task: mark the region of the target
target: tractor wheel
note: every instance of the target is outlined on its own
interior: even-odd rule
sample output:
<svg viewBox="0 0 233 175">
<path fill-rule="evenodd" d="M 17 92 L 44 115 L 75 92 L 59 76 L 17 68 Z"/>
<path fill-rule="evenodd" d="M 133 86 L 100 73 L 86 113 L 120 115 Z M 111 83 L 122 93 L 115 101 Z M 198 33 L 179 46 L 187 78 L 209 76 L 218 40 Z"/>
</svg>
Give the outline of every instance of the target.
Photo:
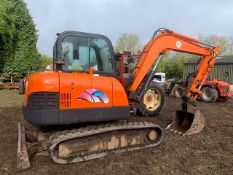
<svg viewBox="0 0 233 175">
<path fill-rule="evenodd" d="M 181 86 L 180 85 L 176 85 L 173 89 L 172 91 L 174 96 L 177 98 L 181 98 L 182 97 L 182 93 L 183 93 L 185 89 Z"/>
<path fill-rule="evenodd" d="M 20 79 L 19 82 L 19 93 L 20 95 L 24 94 L 25 90 L 24 83 L 23 79 Z"/>
<path fill-rule="evenodd" d="M 202 89 L 202 93 L 200 97 L 201 100 L 205 102 L 210 102 L 208 103 L 216 102 L 218 99 L 218 95 L 219 97 L 218 91 L 214 88 L 206 86 L 207 87 L 203 87 Z"/>
<path fill-rule="evenodd" d="M 158 115 L 162 110 L 164 106 L 165 100 L 165 94 L 163 89 L 160 85 L 156 84 L 150 84 L 147 89 L 144 93 L 142 98 L 141 100 L 140 107 L 139 109 L 143 116 L 158 116 Z"/>
</svg>

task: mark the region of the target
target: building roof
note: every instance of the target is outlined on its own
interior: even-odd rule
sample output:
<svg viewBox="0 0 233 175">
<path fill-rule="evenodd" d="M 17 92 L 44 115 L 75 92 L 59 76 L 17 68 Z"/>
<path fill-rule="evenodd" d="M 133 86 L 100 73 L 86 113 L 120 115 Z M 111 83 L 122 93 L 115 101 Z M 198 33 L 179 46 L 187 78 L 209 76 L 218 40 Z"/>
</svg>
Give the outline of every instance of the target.
<svg viewBox="0 0 233 175">
<path fill-rule="evenodd" d="M 228 55 L 230 56 L 218 56 L 216 59 L 215 65 L 216 64 L 233 64 L 233 55 Z M 184 63 L 185 64 L 194 64 L 198 61 L 192 61 Z"/>
</svg>

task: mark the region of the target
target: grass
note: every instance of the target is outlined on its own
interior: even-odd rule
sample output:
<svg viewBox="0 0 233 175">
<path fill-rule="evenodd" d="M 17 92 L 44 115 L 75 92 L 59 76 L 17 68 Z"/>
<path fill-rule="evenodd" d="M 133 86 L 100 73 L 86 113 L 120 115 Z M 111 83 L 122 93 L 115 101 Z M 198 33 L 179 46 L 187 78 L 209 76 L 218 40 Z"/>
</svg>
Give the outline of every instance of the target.
<svg viewBox="0 0 233 175">
<path fill-rule="evenodd" d="M 158 173 L 159 172 L 164 173 L 168 172 L 169 169 L 167 165 L 159 164 L 161 165 L 150 164 L 150 170 L 154 171 Z"/>
<path fill-rule="evenodd" d="M 218 161 L 215 157 L 211 156 L 207 156 L 209 157 L 207 159 L 209 163 L 215 167 L 217 166 L 218 162 Z"/>
<path fill-rule="evenodd" d="M 2 173 L 13 174 L 13 170 L 12 163 L 8 162 L 4 162 L 1 166 L 0 164 L 0 173 Z"/>
<path fill-rule="evenodd" d="M 223 173 L 219 171 L 213 171 L 208 175 L 223 175 Z"/>
</svg>

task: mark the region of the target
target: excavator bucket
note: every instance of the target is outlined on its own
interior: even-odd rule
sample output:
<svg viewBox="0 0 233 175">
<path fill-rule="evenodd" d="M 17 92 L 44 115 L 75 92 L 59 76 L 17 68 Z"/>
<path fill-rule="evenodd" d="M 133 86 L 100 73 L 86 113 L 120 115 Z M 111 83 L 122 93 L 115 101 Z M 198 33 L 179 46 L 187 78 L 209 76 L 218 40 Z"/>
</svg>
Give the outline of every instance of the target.
<svg viewBox="0 0 233 175">
<path fill-rule="evenodd" d="M 180 134 L 185 135 L 191 135 L 196 134 L 201 132 L 204 127 L 205 123 L 205 119 L 203 114 L 198 110 L 197 109 L 192 113 L 193 112 L 188 112 L 184 110 L 178 110 L 176 111 L 176 115 L 173 119 L 172 123 L 168 125 L 166 129 L 170 129 L 170 131 Z"/>
</svg>

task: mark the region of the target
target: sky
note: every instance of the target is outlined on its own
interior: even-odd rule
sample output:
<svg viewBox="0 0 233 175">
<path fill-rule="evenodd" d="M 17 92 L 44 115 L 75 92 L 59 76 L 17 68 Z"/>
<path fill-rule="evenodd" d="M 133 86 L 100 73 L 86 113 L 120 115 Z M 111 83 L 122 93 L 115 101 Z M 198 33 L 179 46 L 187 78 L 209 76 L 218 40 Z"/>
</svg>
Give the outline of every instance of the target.
<svg viewBox="0 0 233 175">
<path fill-rule="evenodd" d="M 33 18 L 39 37 L 37 46 L 40 53 L 52 56 L 53 45 L 56 38 L 56 34 L 66 30 L 70 30 L 94 33 L 104 34 L 115 44 L 121 33 L 137 34 L 140 38 L 141 45 L 145 45 L 149 40 L 153 34 L 153 32 L 159 28 L 167 28 L 171 30 L 197 38 L 200 34 L 205 35 L 215 34 L 225 36 L 233 36 L 233 1 L 231 0 L 24 0 Z"/>
</svg>

